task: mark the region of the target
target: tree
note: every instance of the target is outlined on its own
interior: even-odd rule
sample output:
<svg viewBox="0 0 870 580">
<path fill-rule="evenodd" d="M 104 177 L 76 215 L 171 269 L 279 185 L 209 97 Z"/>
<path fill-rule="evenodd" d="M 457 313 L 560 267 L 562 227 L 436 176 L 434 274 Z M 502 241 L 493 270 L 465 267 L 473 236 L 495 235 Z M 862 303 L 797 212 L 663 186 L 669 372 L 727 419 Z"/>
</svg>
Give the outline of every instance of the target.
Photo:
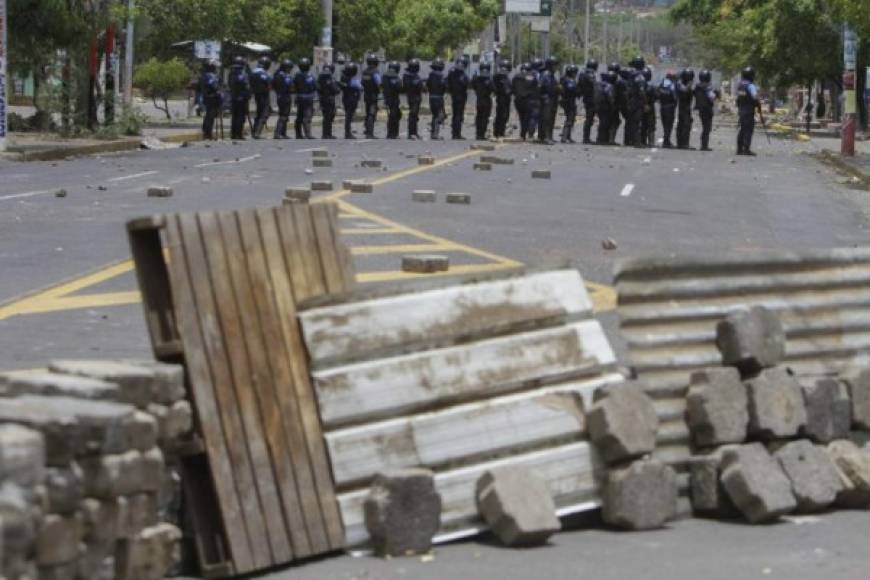
<svg viewBox="0 0 870 580">
<path fill-rule="evenodd" d="M 150 98 L 157 109 L 163 111 L 171 121 L 171 115 L 169 110 L 168 101 L 171 96 L 187 87 L 190 81 L 191 73 L 185 64 L 177 59 L 162 62 L 152 57 L 148 62 L 137 67 L 134 77 L 134 85 L 142 90 L 146 97 Z M 158 99 L 162 102 L 162 107 L 158 103 Z"/>
</svg>

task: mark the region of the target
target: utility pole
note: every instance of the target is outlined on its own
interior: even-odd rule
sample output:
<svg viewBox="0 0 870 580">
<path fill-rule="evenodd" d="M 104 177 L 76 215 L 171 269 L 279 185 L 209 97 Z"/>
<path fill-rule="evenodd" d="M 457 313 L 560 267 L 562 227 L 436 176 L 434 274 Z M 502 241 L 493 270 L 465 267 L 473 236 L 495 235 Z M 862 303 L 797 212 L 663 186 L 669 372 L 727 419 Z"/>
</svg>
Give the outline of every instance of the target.
<svg viewBox="0 0 870 580">
<path fill-rule="evenodd" d="M 608 21 L 609 13 L 605 11 L 603 22 L 603 39 L 602 60 L 602 64 L 604 64 L 606 70 L 607 65 L 608 51 Z"/>
<path fill-rule="evenodd" d="M 0 152 L 6 151 L 7 127 L 7 100 L 6 87 L 7 81 L 6 74 L 7 70 L 6 66 L 7 52 L 7 13 L 6 0 L 0 0 Z"/>
<path fill-rule="evenodd" d="M 123 103 L 128 107 L 132 106 L 133 65 L 134 61 L 134 18 L 135 0 L 128 0 L 128 9 L 125 40 L 124 84 L 123 93 Z"/>
<path fill-rule="evenodd" d="M 584 56 L 585 62 L 588 62 L 590 58 L 590 44 L 591 36 L 590 38 L 591 12 L 591 4 L 592 0 L 586 0 L 585 15 L 585 33 L 584 52 Z"/>
<path fill-rule="evenodd" d="M 333 0 L 321 0 L 321 4 L 324 22 L 321 34 L 320 46 L 314 48 L 314 64 L 316 69 L 321 69 L 324 65 L 333 63 Z"/>
<path fill-rule="evenodd" d="M 841 138 L 841 155 L 846 156 L 855 156 L 855 139 L 857 120 L 857 93 L 856 89 L 857 79 L 857 37 L 854 31 L 846 24 L 844 30 L 844 62 L 843 85 L 845 93 L 845 114 L 843 120 Z"/>
</svg>

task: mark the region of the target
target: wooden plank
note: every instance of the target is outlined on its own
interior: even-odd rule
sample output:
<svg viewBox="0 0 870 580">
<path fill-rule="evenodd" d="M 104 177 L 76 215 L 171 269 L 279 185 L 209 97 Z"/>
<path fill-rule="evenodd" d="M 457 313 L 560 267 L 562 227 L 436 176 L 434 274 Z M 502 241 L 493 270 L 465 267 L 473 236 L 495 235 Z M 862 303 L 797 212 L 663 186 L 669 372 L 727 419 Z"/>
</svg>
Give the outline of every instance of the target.
<svg viewBox="0 0 870 580">
<path fill-rule="evenodd" d="M 211 473 L 208 456 L 203 453 L 180 456 L 179 464 L 181 471 L 181 484 L 183 489 L 186 513 L 192 522 L 195 535 L 194 542 L 201 573 L 207 578 L 206 570 L 220 568 L 225 569 L 230 576 L 235 573 L 226 548 L 223 532 L 224 528 L 221 518 L 221 511 L 214 509 L 215 505 L 220 505 L 220 500 L 216 493 L 213 478 L 202 475 Z"/>
<path fill-rule="evenodd" d="M 245 274 L 245 261 L 241 256 L 234 214 L 222 214 L 220 218 L 214 214 L 202 213 L 199 218 L 212 286 L 218 301 L 216 305 L 226 349 L 234 389 L 245 431 L 245 436 L 251 459 L 256 487 L 249 490 L 250 494 L 257 493 L 261 501 L 267 534 L 262 540 L 271 550 L 273 563 L 286 562 L 293 557 L 288 530 L 282 517 L 280 492 L 273 473 L 273 455 L 276 449 L 281 449 L 283 439 L 271 437 L 270 420 L 274 404 L 261 394 L 272 381 L 263 360 L 262 349 L 250 297 L 249 283 Z M 276 467 L 275 473 L 279 478 L 285 472 Z"/>
<path fill-rule="evenodd" d="M 590 444 L 582 441 L 568 445 L 511 457 L 436 474 L 435 485 L 442 498 L 442 533 L 469 528 L 483 528 L 484 524 L 478 517 L 475 495 L 476 482 L 486 470 L 508 465 L 527 467 L 547 482 L 557 507 L 563 509 L 572 506 L 580 506 L 591 509 L 599 504 L 598 492 L 605 467 Z M 338 496 L 346 532 L 347 547 L 357 546 L 366 542 L 368 538 L 364 522 L 363 505 L 370 490 L 361 489 Z"/>
<path fill-rule="evenodd" d="M 344 282 L 345 278 L 342 271 L 342 263 L 335 246 L 335 240 L 332 233 L 331 223 L 336 219 L 337 209 L 334 205 L 317 204 L 310 207 L 314 231 L 325 280 L 327 292 L 331 294 L 342 293 L 345 289 Z"/>
<path fill-rule="evenodd" d="M 304 335 L 313 361 L 320 367 L 353 358 L 360 360 L 398 351 L 406 352 L 442 346 L 482 336 L 502 334 L 532 327 L 561 323 L 591 316 L 592 304 L 577 270 L 561 270 L 475 284 L 461 285 L 310 310 L 300 313 Z"/>
<path fill-rule="evenodd" d="M 316 403 L 308 372 L 305 350 L 295 313 L 296 307 L 288 263 L 293 247 L 282 243 L 278 223 L 289 213 L 281 208 L 257 212 L 265 252 L 266 268 L 270 276 L 276 311 L 273 319 L 279 326 L 280 334 L 270 344 L 284 348 L 270 355 L 278 368 L 277 394 L 286 429 L 293 449 L 292 455 L 299 485 L 299 494 L 303 503 L 307 505 L 313 501 L 319 504 L 320 525 L 324 528 L 328 549 L 339 549 L 343 544 L 343 531 Z"/>
<path fill-rule="evenodd" d="M 239 279 L 236 291 L 244 296 L 245 313 L 248 326 L 258 330 L 257 336 L 249 335 L 245 342 L 252 351 L 257 350 L 256 363 L 264 376 L 257 386 L 261 403 L 269 406 L 263 409 L 275 467 L 280 482 L 284 509 L 296 554 L 300 557 L 322 552 L 327 548 L 321 529 L 319 508 L 307 462 L 306 452 L 299 428 L 286 430 L 287 424 L 296 425 L 295 416 L 285 417 L 281 405 L 283 401 L 277 392 L 289 389 L 291 379 L 279 325 L 281 316 L 274 303 L 274 295 L 268 275 L 264 249 L 255 212 L 246 211 L 226 216 L 225 229 L 238 224 L 230 246 L 237 256 L 246 256 L 247 261 L 237 269 Z"/>
<path fill-rule="evenodd" d="M 532 384 L 550 383 L 590 374 L 604 372 L 615 364 L 615 356 L 598 321 L 589 320 L 562 327 L 491 339 L 464 345 L 334 368 L 313 373 L 323 423 L 329 429 L 356 422 L 373 420 L 503 393 Z"/>
<path fill-rule="evenodd" d="M 400 418 L 332 432 L 326 436 L 336 482 L 338 486 L 365 485 L 380 471 L 424 465 L 433 470 L 449 465 L 454 467 L 503 454 L 515 454 L 528 449 L 578 440 L 585 436 L 585 410 L 591 405 L 594 391 L 606 384 L 624 381 L 620 374 L 611 374 L 585 381 L 574 382 L 446 409 L 441 411 Z"/>
<path fill-rule="evenodd" d="M 191 282 L 187 269 L 187 261 L 177 219 L 170 219 L 167 226 L 170 253 L 173 257 L 169 264 L 174 300 L 177 309 L 179 329 L 184 340 L 186 365 L 193 403 L 199 419 L 198 423 L 208 452 L 210 473 L 214 484 L 224 531 L 227 539 L 230 556 L 239 574 L 255 569 L 255 562 L 247 531 L 247 527 L 234 476 L 229 447 L 219 420 L 220 414 L 215 395 L 214 378 L 207 358 Z"/>
<path fill-rule="evenodd" d="M 209 362 L 213 376 L 218 413 L 213 416 L 205 416 L 207 422 L 212 422 L 219 417 L 225 433 L 232 468 L 242 506 L 243 518 L 248 531 L 253 559 L 254 568 L 268 567 L 272 562 L 263 513 L 256 483 L 257 477 L 253 464 L 258 458 L 249 456 L 248 442 L 255 437 L 248 438 L 240 411 L 240 402 L 236 396 L 227 348 L 224 342 L 218 314 L 219 308 L 211 289 L 205 282 L 209 280 L 209 272 L 200 231 L 195 215 L 183 214 L 178 219 L 187 258 L 187 263 L 204 340 L 202 347 Z M 236 524 L 231 520 L 224 520 L 229 530 Z M 246 570 L 239 569 L 240 574 Z"/>
<path fill-rule="evenodd" d="M 293 215 L 292 225 L 283 223 L 279 224 L 282 236 L 286 243 L 290 240 L 291 234 L 295 232 L 295 245 L 289 249 L 297 255 L 296 259 L 301 266 L 299 271 L 302 275 L 297 277 L 294 270 L 294 276 L 292 277 L 294 294 L 298 303 L 310 298 L 323 295 L 328 291 L 320 259 L 316 252 L 310 249 L 318 248 L 311 217 L 311 206 L 299 204 L 287 208 Z"/>
</svg>

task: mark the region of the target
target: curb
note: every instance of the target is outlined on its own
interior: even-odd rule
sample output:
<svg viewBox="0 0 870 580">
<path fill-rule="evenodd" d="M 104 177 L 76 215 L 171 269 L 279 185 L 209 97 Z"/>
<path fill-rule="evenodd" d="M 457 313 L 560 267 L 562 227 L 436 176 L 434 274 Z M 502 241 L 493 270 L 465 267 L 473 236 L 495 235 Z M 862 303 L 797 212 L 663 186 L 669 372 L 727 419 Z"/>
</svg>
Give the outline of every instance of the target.
<svg viewBox="0 0 870 580">
<path fill-rule="evenodd" d="M 824 150 L 812 155 L 822 163 L 833 167 L 847 174 L 852 176 L 861 181 L 864 186 L 870 186 L 870 173 L 866 172 L 843 160 L 840 155 L 827 150 Z"/>
<path fill-rule="evenodd" d="M 132 138 L 124 140 L 102 143 L 36 151 L 30 152 L 25 151 L 21 152 L 12 151 L 7 155 L 11 159 L 24 162 L 39 161 L 53 161 L 67 159 L 73 157 L 93 155 L 107 153 L 127 152 L 140 149 L 141 138 Z M 188 133 L 168 136 L 159 140 L 167 143 L 181 143 L 202 140 L 201 133 Z"/>
</svg>

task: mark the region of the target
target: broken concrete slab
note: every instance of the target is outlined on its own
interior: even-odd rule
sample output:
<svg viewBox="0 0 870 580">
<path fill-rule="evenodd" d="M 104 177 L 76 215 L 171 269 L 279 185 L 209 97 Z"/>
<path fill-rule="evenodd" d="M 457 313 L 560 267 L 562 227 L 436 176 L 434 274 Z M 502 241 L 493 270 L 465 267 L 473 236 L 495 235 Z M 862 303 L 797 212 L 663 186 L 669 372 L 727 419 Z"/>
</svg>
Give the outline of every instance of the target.
<svg viewBox="0 0 870 580">
<path fill-rule="evenodd" d="M 534 179 L 551 179 L 551 170 L 533 170 L 531 176 Z"/>
<path fill-rule="evenodd" d="M 702 448 L 744 442 L 746 438 L 749 419 L 748 402 L 746 388 L 741 381 L 739 372 L 733 368 L 712 368 L 696 372 L 691 375 L 689 391 L 687 397 L 687 420 L 695 445 Z"/>
<path fill-rule="evenodd" d="M 843 373 L 842 377 L 848 387 L 851 401 L 852 419 L 852 424 L 855 429 L 864 430 L 870 429 L 870 368 L 852 368 Z"/>
<path fill-rule="evenodd" d="M 467 205 L 471 204 L 471 195 L 463 193 L 447 193 L 445 199 L 446 203 L 450 204 L 454 204 Z"/>
<path fill-rule="evenodd" d="M 333 191 L 333 182 L 329 181 L 313 181 L 311 184 L 311 191 Z"/>
<path fill-rule="evenodd" d="M 490 155 L 486 155 L 480 157 L 479 161 L 483 163 L 489 163 L 493 165 L 513 165 L 516 161 L 512 158 L 508 158 Z"/>
<path fill-rule="evenodd" d="M 170 446 L 191 432 L 193 427 L 193 418 L 191 404 L 187 401 L 178 401 L 170 406 L 154 404 L 148 406 L 148 412 L 157 420 L 158 430 L 158 440 L 161 446 Z"/>
<path fill-rule="evenodd" d="M 54 372 L 97 379 L 116 384 L 120 387 L 120 394 L 119 401 L 134 405 L 140 409 L 144 409 L 154 398 L 154 385 L 156 381 L 156 375 L 154 371 L 140 366 L 111 361 L 87 360 L 59 360 L 50 363 L 49 369 Z"/>
<path fill-rule="evenodd" d="M 609 385 L 595 391 L 594 402 L 587 414 L 587 426 L 591 440 L 600 452 L 605 461 L 610 465 L 642 456 L 654 450 L 659 422 L 652 402 L 644 392 L 642 384 L 636 381 L 630 381 L 625 383 Z"/>
<path fill-rule="evenodd" d="M 166 523 L 162 523 L 145 529 L 134 538 L 120 543 L 115 555 L 116 566 L 115 575 L 116 580 L 162 580 L 166 575 L 180 560 L 179 542 L 182 536 L 181 532 L 176 526 Z"/>
<path fill-rule="evenodd" d="M 433 203 L 437 201 L 437 195 L 435 191 L 431 190 L 416 190 L 412 192 L 412 201 L 423 203 Z"/>
<path fill-rule="evenodd" d="M 373 184 L 360 181 L 355 181 L 357 182 L 352 183 L 350 189 L 351 193 L 373 193 L 374 188 Z"/>
<path fill-rule="evenodd" d="M 433 472 L 423 469 L 407 469 L 378 474 L 373 481 L 370 493 L 364 504 L 365 524 L 376 552 L 382 556 L 397 556 L 426 553 L 430 551 L 433 537 L 440 527 L 441 509 L 442 505 L 441 497 L 435 489 Z"/>
<path fill-rule="evenodd" d="M 35 559 L 38 566 L 55 566 L 68 563 L 78 559 L 79 555 L 79 545 L 81 541 L 83 532 L 83 522 L 81 513 L 77 512 L 67 516 L 56 514 L 49 514 L 43 517 L 42 522 L 38 530 L 35 551 Z"/>
<path fill-rule="evenodd" d="M 838 440 L 829 443 L 826 449 L 838 471 L 843 488 L 836 500 L 837 506 L 845 508 L 863 508 L 870 507 L 870 453 L 862 450 L 850 440 Z"/>
<path fill-rule="evenodd" d="M 133 450 L 122 454 L 89 456 L 80 459 L 80 464 L 84 474 L 85 492 L 87 496 L 99 499 L 109 499 L 132 494 L 143 490 L 143 453 Z"/>
<path fill-rule="evenodd" d="M 134 359 L 128 359 L 121 362 L 152 371 L 154 377 L 153 390 L 153 401 L 159 404 L 170 404 L 185 399 L 187 395 L 185 384 L 185 371 L 182 365 L 159 362 L 154 360 Z"/>
<path fill-rule="evenodd" d="M 433 273 L 437 272 L 448 271 L 449 267 L 449 257 L 438 255 L 411 255 L 402 257 L 402 270 L 406 272 L 417 273 Z"/>
<path fill-rule="evenodd" d="M 117 510 L 118 519 L 116 532 L 119 539 L 133 539 L 144 529 L 157 524 L 159 517 L 157 495 L 152 493 L 138 493 L 129 496 L 117 498 L 118 512 Z"/>
<path fill-rule="evenodd" d="M 556 514 L 556 508 L 548 484 L 526 467 L 516 466 L 508 466 L 486 471 L 476 482 L 476 499 L 479 512 L 497 538 L 506 546 L 527 546 L 545 543 L 550 537 L 561 529 L 561 524 Z"/>
<path fill-rule="evenodd" d="M 47 491 L 48 509 L 51 513 L 68 514 L 77 511 L 84 496 L 84 473 L 76 462 L 71 462 L 68 467 L 53 467 L 47 468 L 44 483 Z"/>
<path fill-rule="evenodd" d="M 778 463 L 761 443 L 752 443 L 723 451 L 723 468 L 721 482 L 731 500 L 749 523 L 762 523 L 776 520 L 781 516 L 791 512 L 798 506 L 792 491 L 791 482 Z"/>
<path fill-rule="evenodd" d="M 490 163 L 486 163 L 481 162 L 473 164 L 473 169 L 477 171 L 491 171 L 492 169 L 492 164 Z"/>
<path fill-rule="evenodd" d="M 50 396 L 64 396 L 84 399 L 116 401 L 120 400 L 120 388 L 117 384 L 97 379 L 58 373 L 46 371 L 10 372 L 0 374 L 0 390 L 7 396 L 15 396 L 24 394 Z"/>
<path fill-rule="evenodd" d="M 147 451 L 156 445 L 158 437 L 158 423 L 156 418 L 149 413 L 137 410 L 130 416 L 124 419 L 122 423 L 122 428 L 114 431 L 115 439 L 110 439 L 103 451 L 105 453 L 120 453 L 133 449 L 141 451 Z"/>
<path fill-rule="evenodd" d="M 15 424 L 2 424 L 0 428 L 0 481 L 10 481 L 25 487 L 32 487 L 41 483 L 45 475 L 46 450 L 44 436 L 39 431 Z"/>
<path fill-rule="evenodd" d="M 154 198 L 165 198 L 172 197 L 174 192 L 171 187 L 149 187 L 147 190 L 147 196 Z"/>
<path fill-rule="evenodd" d="M 754 307 L 748 310 L 733 313 L 717 324 L 717 335 L 716 342 L 723 359 L 723 365 L 737 367 L 745 377 L 753 376 L 763 369 L 773 367 L 781 362 L 785 354 L 786 337 L 782 324 L 775 313 L 765 307 Z"/>
<path fill-rule="evenodd" d="M 808 440 L 803 439 L 785 444 L 775 451 L 774 456 L 791 482 L 793 493 L 797 501 L 797 512 L 808 513 L 822 511 L 831 505 L 843 490 L 843 484 L 832 460 L 824 448 L 815 446 Z"/>
<path fill-rule="evenodd" d="M 801 382 L 807 416 L 807 421 L 803 433 L 817 443 L 827 443 L 836 439 L 848 437 L 852 420 L 852 405 L 845 382 L 827 377 Z"/>
<path fill-rule="evenodd" d="M 85 498 L 80 505 L 84 524 L 83 538 L 85 542 L 96 544 L 115 542 L 118 537 L 118 531 L 120 512 L 119 500 L 116 498 L 101 500 L 94 498 Z"/>
<path fill-rule="evenodd" d="M 284 200 L 285 202 L 294 203 L 309 203 L 311 198 L 312 193 L 310 188 L 293 187 L 285 189 Z"/>
<path fill-rule="evenodd" d="M 746 384 L 749 403 L 749 435 L 762 440 L 784 439 L 796 436 L 806 426 L 807 416 L 801 385 L 786 367 L 777 367 L 763 370 L 756 378 L 749 380 Z"/>
<path fill-rule="evenodd" d="M 628 467 L 610 470 L 602 495 L 602 518 L 605 523 L 618 528 L 630 530 L 648 530 L 661 528 L 669 521 L 676 517 L 678 492 L 677 476 L 674 470 L 662 462 L 654 459 L 643 459 L 631 463 Z"/>
</svg>

